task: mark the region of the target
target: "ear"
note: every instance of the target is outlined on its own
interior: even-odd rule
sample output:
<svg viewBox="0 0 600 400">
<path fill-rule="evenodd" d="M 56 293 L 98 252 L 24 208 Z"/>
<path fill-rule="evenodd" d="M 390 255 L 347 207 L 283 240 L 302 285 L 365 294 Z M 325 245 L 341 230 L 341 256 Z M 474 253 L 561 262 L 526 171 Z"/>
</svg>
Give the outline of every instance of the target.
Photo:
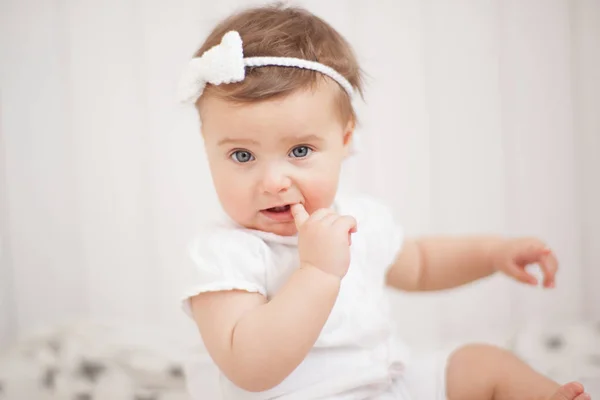
<svg viewBox="0 0 600 400">
<path fill-rule="evenodd" d="M 343 135 L 344 157 L 348 157 L 352 153 L 354 137 L 354 132 L 356 124 L 353 118 L 351 118 L 346 125 L 344 129 Z"/>
</svg>

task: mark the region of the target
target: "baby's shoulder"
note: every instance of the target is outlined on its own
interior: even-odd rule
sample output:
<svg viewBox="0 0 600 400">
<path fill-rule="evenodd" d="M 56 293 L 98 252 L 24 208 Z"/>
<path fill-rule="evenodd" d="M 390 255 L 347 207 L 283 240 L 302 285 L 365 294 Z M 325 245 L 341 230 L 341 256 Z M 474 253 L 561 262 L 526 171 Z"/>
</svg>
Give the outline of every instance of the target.
<svg viewBox="0 0 600 400">
<path fill-rule="evenodd" d="M 400 225 L 396 223 L 392 209 L 384 202 L 368 195 L 359 195 L 350 197 L 340 198 L 339 209 L 340 213 L 353 216 L 357 221 L 357 231 L 354 237 L 353 246 L 355 245 L 355 255 L 362 251 L 365 262 L 365 266 L 381 280 L 402 247 L 403 239 L 403 231 Z"/>
<path fill-rule="evenodd" d="M 268 248 L 262 239 L 245 229 L 234 227 L 219 225 L 212 225 L 206 227 L 199 231 L 191 241 L 189 247 L 191 258 L 198 262 L 202 260 L 211 259 L 218 259 L 222 260 L 229 258 L 252 260 L 259 260 L 263 259 Z"/>
<path fill-rule="evenodd" d="M 389 205 L 382 201 L 372 196 L 365 194 L 359 194 L 355 195 L 341 195 L 336 201 L 336 205 L 338 209 L 338 213 L 346 215 L 350 215 L 354 217 L 359 225 L 368 226 L 375 228 L 382 225 L 386 225 L 394 221 L 394 215 Z"/>
<path fill-rule="evenodd" d="M 188 283 L 189 287 L 185 291 L 184 300 L 184 310 L 191 315 L 188 299 L 201 293 L 208 292 L 239 290 L 260 293 L 267 296 L 266 276 L 268 255 L 263 241 L 242 228 L 206 225 L 191 241 L 189 245 L 189 257 L 192 261 Z"/>
</svg>

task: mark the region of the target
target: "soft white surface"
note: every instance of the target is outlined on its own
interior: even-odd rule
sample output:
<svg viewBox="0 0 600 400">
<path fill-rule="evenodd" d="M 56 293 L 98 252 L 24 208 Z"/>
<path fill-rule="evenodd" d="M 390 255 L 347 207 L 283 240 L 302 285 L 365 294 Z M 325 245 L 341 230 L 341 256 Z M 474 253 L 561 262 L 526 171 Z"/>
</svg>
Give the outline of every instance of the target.
<svg viewBox="0 0 600 400">
<path fill-rule="evenodd" d="M 189 400 L 185 387 L 182 364 L 187 355 L 187 349 L 161 326 L 133 326 L 122 321 L 78 321 L 68 324 L 51 327 L 31 334 L 6 349 L 0 349 L 0 400 L 69 400 L 81 398 L 92 400 L 131 400 L 149 398 L 164 400 Z"/>
<path fill-rule="evenodd" d="M 184 390 L 183 380 L 171 373 L 184 363 L 196 363 L 195 368 L 203 368 L 206 374 L 213 376 L 213 384 L 205 387 L 203 400 L 219 400 L 216 371 L 205 354 L 198 348 L 190 348 L 180 342 L 163 327 L 154 325 L 133 325 L 124 322 L 79 321 L 55 327 L 30 335 L 7 349 L 0 350 L 0 383 L 3 389 L 0 400 L 72 400 L 75 393 L 87 393 L 95 395 L 91 400 L 133 400 L 132 396 L 151 393 L 153 388 L 155 393 L 162 393 L 158 400 L 190 400 Z M 514 336 L 490 338 L 490 341 L 514 351 L 538 370 L 562 382 L 574 379 L 581 380 L 594 398 L 600 397 L 600 322 L 580 322 L 556 326 L 550 325 L 531 324 L 516 330 Z M 107 367 L 94 384 L 76 373 L 84 360 Z M 50 367 L 61 372 L 55 381 L 55 392 L 47 391 L 39 383 L 44 381 L 45 374 Z M 556 338 L 560 338 L 561 346 L 550 348 L 546 345 L 551 341 L 556 344 Z M 445 342 L 442 347 L 451 348 L 461 344 L 456 342 Z M 423 342 L 422 350 L 430 352 L 435 349 Z"/>
</svg>

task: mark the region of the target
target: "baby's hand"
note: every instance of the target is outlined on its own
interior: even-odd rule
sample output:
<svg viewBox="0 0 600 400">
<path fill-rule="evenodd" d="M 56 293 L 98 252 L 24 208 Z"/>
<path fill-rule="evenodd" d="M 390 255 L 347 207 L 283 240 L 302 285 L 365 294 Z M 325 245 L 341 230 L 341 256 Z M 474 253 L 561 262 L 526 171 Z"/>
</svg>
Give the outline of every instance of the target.
<svg viewBox="0 0 600 400">
<path fill-rule="evenodd" d="M 543 286 L 547 288 L 553 288 L 555 285 L 555 277 L 558 267 L 558 263 L 556 258 L 552 252 L 544 243 L 537 239 L 533 238 L 519 238 L 506 240 L 494 254 L 493 259 L 494 267 L 499 270 L 521 282 L 533 285 L 537 285 L 538 281 L 535 277 L 526 271 L 525 266 L 532 264 L 539 264 L 544 276 Z"/>
<path fill-rule="evenodd" d="M 301 264 L 313 266 L 327 273 L 343 278 L 347 272 L 350 262 L 350 255 L 351 233 L 357 232 L 357 222 L 352 216 L 339 216 L 329 209 L 320 209 L 309 216 L 303 205 L 298 203 L 292 206 L 291 210 L 299 233 L 299 241 L 298 245 Z"/>
</svg>

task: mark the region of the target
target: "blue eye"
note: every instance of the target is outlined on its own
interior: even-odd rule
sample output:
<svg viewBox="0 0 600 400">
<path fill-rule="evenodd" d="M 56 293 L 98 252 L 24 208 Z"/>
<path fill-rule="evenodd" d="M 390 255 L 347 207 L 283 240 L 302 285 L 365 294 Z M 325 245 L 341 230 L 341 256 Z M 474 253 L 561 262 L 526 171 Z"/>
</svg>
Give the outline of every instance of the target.
<svg viewBox="0 0 600 400">
<path fill-rule="evenodd" d="M 234 152 L 230 156 L 235 162 L 240 163 L 246 163 L 254 160 L 254 156 L 249 152 L 244 150 L 238 150 Z"/>
<path fill-rule="evenodd" d="M 311 154 L 313 150 L 307 146 L 297 146 L 290 152 L 290 156 L 296 158 L 304 158 Z"/>
</svg>

